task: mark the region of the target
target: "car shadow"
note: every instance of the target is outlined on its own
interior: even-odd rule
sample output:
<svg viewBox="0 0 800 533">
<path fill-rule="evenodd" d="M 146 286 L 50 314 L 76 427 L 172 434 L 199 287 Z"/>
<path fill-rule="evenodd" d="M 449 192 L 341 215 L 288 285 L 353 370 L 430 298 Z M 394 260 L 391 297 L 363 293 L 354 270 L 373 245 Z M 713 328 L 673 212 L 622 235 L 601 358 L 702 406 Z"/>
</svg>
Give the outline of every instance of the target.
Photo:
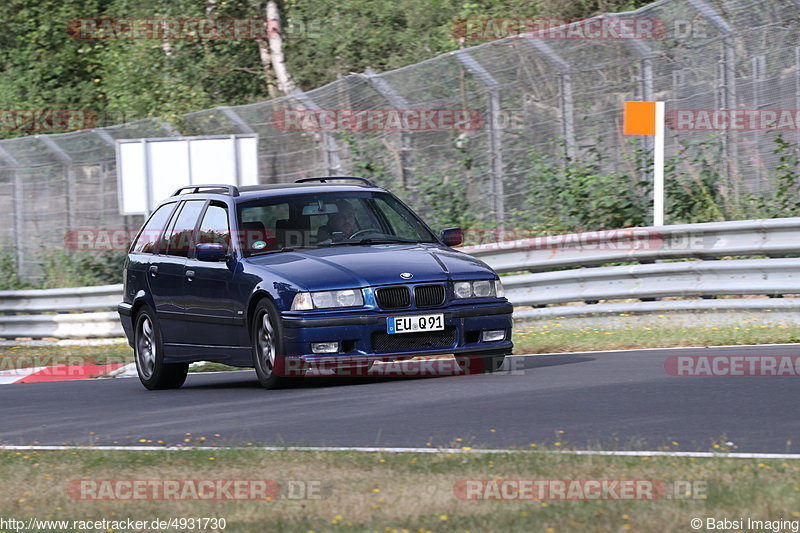
<svg viewBox="0 0 800 533">
<path fill-rule="evenodd" d="M 393 382 L 411 380 L 421 380 L 451 378 L 473 378 L 477 376 L 454 372 L 452 367 L 445 367 L 441 373 L 431 373 L 400 375 L 382 375 L 376 365 L 369 374 L 361 376 L 345 375 L 340 376 L 330 375 L 319 375 L 307 376 L 282 390 L 325 388 Z M 505 376 L 519 376 L 535 369 L 595 361 L 596 357 L 580 354 L 549 354 L 532 357 L 512 357 L 507 359 L 499 370 L 491 375 L 496 377 Z M 229 381 L 216 381 L 213 383 L 187 382 L 182 389 L 235 389 L 262 388 L 256 378 L 254 371 L 221 371 L 212 374 L 221 377 L 237 372 L 236 378 Z M 207 372 L 202 375 L 212 375 Z"/>
<path fill-rule="evenodd" d="M 595 361 L 597 357 L 590 357 L 585 355 L 561 354 L 549 354 L 535 357 L 526 358 L 525 368 L 528 369 L 540 368 L 582 363 Z"/>
</svg>

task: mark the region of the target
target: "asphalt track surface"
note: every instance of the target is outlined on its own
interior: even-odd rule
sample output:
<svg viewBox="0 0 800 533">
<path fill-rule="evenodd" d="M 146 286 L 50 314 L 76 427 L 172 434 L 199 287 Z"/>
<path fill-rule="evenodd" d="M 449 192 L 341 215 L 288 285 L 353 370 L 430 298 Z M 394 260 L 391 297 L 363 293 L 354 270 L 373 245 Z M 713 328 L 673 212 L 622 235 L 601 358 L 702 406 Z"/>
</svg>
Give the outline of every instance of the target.
<svg viewBox="0 0 800 533">
<path fill-rule="evenodd" d="M 293 389 L 269 391 L 260 388 L 252 371 L 191 375 L 181 390 L 149 392 L 135 378 L 7 385 L 0 388 L 0 445 L 59 444 L 141 444 L 140 439 L 177 444 L 203 436 L 205 445 L 275 445 L 416 447 L 437 446 L 505 448 L 529 448 L 531 443 L 552 445 L 558 441 L 571 448 L 656 450 L 675 441 L 681 451 L 708 451 L 723 438 L 734 443 L 736 452 L 800 453 L 800 377 L 672 377 L 665 371 L 664 362 L 671 355 L 800 355 L 800 345 L 785 345 L 580 353 L 519 357 L 511 374 L 392 379 L 314 378 Z"/>
</svg>

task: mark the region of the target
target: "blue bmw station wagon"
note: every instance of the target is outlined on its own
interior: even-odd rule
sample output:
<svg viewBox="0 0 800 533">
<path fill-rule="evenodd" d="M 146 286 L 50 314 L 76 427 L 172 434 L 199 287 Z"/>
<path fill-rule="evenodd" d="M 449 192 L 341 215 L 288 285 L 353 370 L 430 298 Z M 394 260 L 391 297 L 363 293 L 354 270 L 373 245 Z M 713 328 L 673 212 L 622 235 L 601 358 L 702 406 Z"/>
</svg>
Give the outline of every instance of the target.
<svg viewBox="0 0 800 533">
<path fill-rule="evenodd" d="M 124 274 L 124 297 L 118 308 L 123 328 L 133 349 L 139 378 L 147 389 L 179 388 L 185 381 L 190 362 L 211 361 L 239 367 L 254 367 L 259 381 L 265 388 L 277 388 L 297 381 L 311 368 L 368 368 L 376 361 L 397 361 L 424 355 L 453 354 L 465 373 L 494 372 L 511 350 L 512 306 L 505 298 L 498 274 L 481 261 L 451 248 L 461 243 L 463 233 L 457 228 L 444 229 L 438 236 L 396 196 L 362 178 L 306 178 L 291 184 L 250 186 L 210 185 L 182 187 L 155 209 L 130 247 Z"/>
</svg>

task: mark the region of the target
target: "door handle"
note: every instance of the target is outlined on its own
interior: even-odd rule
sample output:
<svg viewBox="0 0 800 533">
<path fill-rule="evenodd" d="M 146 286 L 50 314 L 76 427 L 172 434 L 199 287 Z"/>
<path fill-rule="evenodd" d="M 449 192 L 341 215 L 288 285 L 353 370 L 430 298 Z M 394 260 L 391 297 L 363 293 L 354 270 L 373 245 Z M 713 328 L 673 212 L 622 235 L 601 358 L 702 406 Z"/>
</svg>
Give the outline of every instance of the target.
<svg viewBox="0 0 800 533">
<path fill-rule="evenodd" d="M 155 277 L 158 272 L 158 266 L 154 265 L 151 265 L 149 268 L 149 272 L 151 275 L 151 276 Z"/>
<path fill-rule="evenodd" d="M 188 270 L 185 272 L 185 276 L 191 280 L 191 278 L 195 276 L 195 271 L 193 270 Z"/>
</svg>

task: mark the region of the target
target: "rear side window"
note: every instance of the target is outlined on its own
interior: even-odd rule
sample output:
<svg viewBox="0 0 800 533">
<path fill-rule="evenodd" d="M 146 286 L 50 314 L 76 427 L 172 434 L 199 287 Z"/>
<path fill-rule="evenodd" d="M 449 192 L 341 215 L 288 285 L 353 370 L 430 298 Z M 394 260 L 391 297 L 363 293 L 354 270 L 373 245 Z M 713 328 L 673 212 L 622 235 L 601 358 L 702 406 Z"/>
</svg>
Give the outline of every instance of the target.
<svg viewBox="0 0 800 533">
<path fill-rule="evenodd" d="M 162 230 L 168 221 L 170 213 L 175 205 L 174 203 L 168 203 L 161 206 L 154 212 L 138 236 L 131 248 L 131 252 L 142 253 L 153 253 L 157 242 Z"/>
<path fill-rule="evenodd" d="M 191 200 L 185 202 L 172 227 L 168 233 L 164 235 L 166 246 L 165 253 L 169 255 L 187 257 L 191 249 L 193 249 L 193 233 L 197 223 L 199 215 L 205 204 L 205 200 Z M 165 248 L 162 244 L 162 252 Z"/>
<path fill-rule="evenodd" d="M 224 204 L 212 203 L 207 209 L 204 215 L 199 228 L 199 242 L 204 243 L 220 243 L 225 245 L 226 249 L 230 249 L 230 234 L 228 220 L 228 212 L 227 208 Z"/>
</svg>

